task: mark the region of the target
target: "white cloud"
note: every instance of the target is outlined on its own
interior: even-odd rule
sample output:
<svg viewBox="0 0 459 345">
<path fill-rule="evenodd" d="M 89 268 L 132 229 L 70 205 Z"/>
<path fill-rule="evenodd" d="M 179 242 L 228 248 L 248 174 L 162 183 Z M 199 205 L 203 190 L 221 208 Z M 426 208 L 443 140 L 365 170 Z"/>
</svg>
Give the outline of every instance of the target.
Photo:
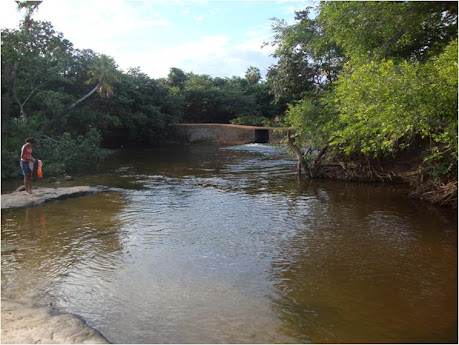
<svg viewBox="0 0 459 345">
<path fill-rule="evenodd" d="M 231 38 L 230 34 L 197 36 L 184 42 L 177 38 L 169 40 L 164 39 L 180 25 L 177 16 L 189 15 L 189 19 L 201 21 L 197 27 L 207 30 L 202 24 L 212 15 L 222 14 L 218 7 L 191 7 L 189 1 L 184 2 L 179 0 L 151 0 L 139 1 L 117 0 L 82 0 L 76 1 L 64 0 L 44 0 L 34 18 L 52 22 L 56 31 L 63 32 L 65 38 L 69 40 L 79 49 L 89 49 L 112 56 L 120 67 L 125 70 L 138 66 L 153 78 L 166 77 L 171 67 L 178 67 L 187 72 L 220 76 L 243 75 L 249 66 L 256 66 L 264 73 L 275 60 L 269 56 L 273 50 L 271 46 L 261 47 L 264 42 L 272 40 L 270 22 L 253 27 L 240 37 Z M 14 0 L 1 0 L 2 9 L 0 16 L 3 25 L 14 27 L 6 21 L 15 14 L 20 19 Z M 173 22 L 161 14 L 161 4 L 169 10 L 173 8 L 177 10 Z M 17 25 L 19 19 L 8 21 Z M 201 6 L 209 3 L 197 1 Z M 7 10 L 2 11 L 6 4 Z"/>
<path fill-rule="evenodd" d="M 22 16 L 21 15 L 17 10 L 17 6 L 15 2 L 11 0 L 7 1 L 1 1 L 0 4 L 0 18 L 1 28 L 17 28 L 20 20 L 21 20 Z"/>
<path fill-rule="evenodd" d="M 171 26 L 172 24 L 172 22 L 166 19 L 157 19 L 153 20 L 145 21 L 141 22 L 142 27 L 143 26 L 147 26 L 145 27 L 152 26 L 163 26 L 161 27 Z"/>
<path fill-rule="evenodd" d="M 40 6 L 35 18 L 41 20 L 52 21 L 54 28 L 58 31 L 63 32 L 65 37 L 75 44 L 76 48 L 89 48 L 99 51 L 98 45 L 107 39 L 124 33 L 136 27 L 141 21 L 139 14 L 141 11 L 130 3 L 122 0 L 103 0 L 93 1 L 89 0 L 71 1 L 45 0 Z"/>
<path fill-rule="evenodd" d="M 244 39 L 238 44 L 233 48 L 243 51 L 255 51 L 260 53 L 266 56 L 270 56 L 274 52 L 274 48 L 269 45 L 265 46 L 264 43 L 272 41 L 272 35 L 271 31 L 270 24 L 261 25 L 254 29 L 246 32 Z"/>
<path fill-rule="evenodd" d="M 178 46 L 166 48 L 162 50 L 153 52 L 146 52 L 136 56 L 136 64 L 142 66 L 142 70 L 154 78 L 166 77 L 171 67 L 176 67 L 180 68 L 186 72 L 191 72 L 199 74 L 208 74 L 223 77 L 234 75 L 243 76 L 249 66 L 255 66 L 260 68 L 262 74 L 266 73 L 269 66 L 274 63 L 274 59 L 270 57 L 259 49 L 245 49 L 241 45 L 232 43 L 228 36 L 204 36 L 199 40 L 182 44 Z M 117 60 L 123 68 L 133 67 L 129 63 L 129 57 L 127 54 L 125 58 L 121 57 Z"/>
</svg>

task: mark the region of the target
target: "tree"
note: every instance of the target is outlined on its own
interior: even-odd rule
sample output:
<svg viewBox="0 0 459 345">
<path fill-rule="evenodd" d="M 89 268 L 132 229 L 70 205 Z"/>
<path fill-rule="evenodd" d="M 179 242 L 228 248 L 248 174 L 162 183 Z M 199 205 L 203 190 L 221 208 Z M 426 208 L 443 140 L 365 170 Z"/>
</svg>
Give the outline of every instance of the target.
<svg viewBox="0 0 459 345">
<path fill-rule="evenodd" d="M 275 34 L 271 45 L 276 47 L 273 56 L 278 59 L 278 63 L 270 68 L 268 74 L 268 80 L 271 82 L 276 101 L 287 100 L 287 101 L 298 100 L 309 94 L 316 93 L 328 88 L 337 77 L 343 65 L 342 51 L 333 40 L 325 39 L 323 29 L 316 18 L 311 18 L 312 7 L 308 7 L 304 10 L 295 12 L 296 24 L 288 25 L 285 21 L 274 18 L 273 30 Z"/>
<path fill-rule="evenodd" d="M 250 85 L 254 85 L 259 83 L 261 79 L 261 75 L 260 71 L 257 67 L 251 66 L 246 70 L 245 77 Z"/>
<path fill-rule="evenodd" d="M 184 71 L 178 68 L 172 67 L 169 72 L 167 80 L 169 85 L 173 87 L 176 87 L 182 90 L 187 79 L 187 77 Z"/>
<path fill-rule="evenodd" d="M 8 120 L 10 116 L 10 109 L 15 86 L 16 76 L 20 61 L 20 59 L 26 50 L 26 48 L 23 42 L 27 41 L 32 23 L 32 13 L 37 10 L 42 1 L 16 1 L 19 11 L 25 9 L 24 19 L 21 26 L 21 31 L 24 37 L 22 44 L 20 44 L 16 47 L 17 51 L 17 55 L 16 56 L 8 67 L 7 90 L 5 94 L 2 98 L 2 133 L 6 133 L 8 126 Z"/>
<path fill-rule="evenodd" d="M 28 120 L 26 105 L 32 101 L 34 96 L 47 85 L 59 83 L 64 81 L 64 73 L 68 68 L 72 58 L 73 48 L 71 43 L 63 38 L 62 34 L 54 31 L 51 23 L 38 21 L 33 23 L 30 28 L 28 39 L 22 43 L 27 47 L 21 57 L 21 64 L 17 70 L 13 91 L 13 96 L 19 109 L 19 116 L 25 124 Z M 3 47 L 2 60 L 7 65 L 15 55 L 14 51 L 18 44 L 24 37 L 20 31 L 16 30 L 5 30 L 2 34 Z"/>
<path fill-rule="evenodd" d="M 329 40 L 333 40 L 343 48 L 348 57 L 356 56 L 377 56 L 381 58 L 395 58 L 424 60 L 431 56 L 439 54 L 449 42 L 457 37 L 457 2 L 441 1 L 425 1 L 421 2 L 413 1 L 394 2 L 390 1 L 369 2 L 357 1 L 342 1 L 338 2 L 321 2 L 320 13 L 317 19 Z"/>
<path fill-rule="evenodd" d="M 332 176 L 337 170 L 343 179 L 357 176 L 353 172 L 347 173 L 352 165 L 358 174 L 366 170 L 368 178 L 385 179 L 374 170 L 372 160 L 381 168 L 381 161 L 393 161 L 403 152 L 415 153 L 422 164 L 417 167 L 420 173 L 427 174 L 435 186 L 449 185 L 446 200 L 457 199 L 457 31 L 457 3 L 451 2 L 322 2 L 316 19 L 309 18 L 308 11 L 297 12 L 297 23 L 289 25 L 279 20 L 274 28 L 276 51 L 279 63 L 271 69 L 268 79 L 273 82 L 276 97 L 290 97 L 291 102 L 286 113 L 285 124 L 294 130 L 288 134 L 287 143 L 308 176 Z M 331 164 L 321 166 L 321 159 Z M 311 74 L 304 81 L 305 71 Z"/>
<path fill-rule="evenodd" d="M 234 78 L 213 78 L 207 75 L 197 75 L 190 73 L 186 82 L 185 87 L 182 93 L 183 101 L 183 118 L 185 121 L 201 123 L 205 122 L 218 123 L 227 123 L 233 118 L 244 115 L 250 115 L 259 116 L 260 112 L 254 95 L 248 93 L 243 86 L 246 82 L 245 79 L 233 77 Z"/>
<path fill-rule="evenodd" d="M 102 114 L 93 122 L 101 130 L 105 144 L 111 147 L 118 147 L 122 145 L 134 145 L 138 144 L 149 145 L 158 145 L 166 136 L 169 125 L 178 122 L 180 115 L 180 99 L 167 85 L 149 77 L 138 68 L 131 68 L 126 73 L 122 73 L 116 83 L 116 92 L 111 98 L 105 98 L 91 104 L 92 109 Z"/>
<path fill-rule="evenodd" d="M 117 67 L 115 61 L 109 56 L 102 54 L 94 63 L 90 70 L 88 72 L 89 78 L 86 82 L 87 85 L 97 82 L 96 86 L 92 90 L 62 111 L 49 122 L 43 129 L 45 133 L 56 124 L 67 114 L 74 109 L 81 103 L 96 92 L 103 97 L 110 97 L 113 92 L 112 83 L 117 80 Z"/>
</svg>

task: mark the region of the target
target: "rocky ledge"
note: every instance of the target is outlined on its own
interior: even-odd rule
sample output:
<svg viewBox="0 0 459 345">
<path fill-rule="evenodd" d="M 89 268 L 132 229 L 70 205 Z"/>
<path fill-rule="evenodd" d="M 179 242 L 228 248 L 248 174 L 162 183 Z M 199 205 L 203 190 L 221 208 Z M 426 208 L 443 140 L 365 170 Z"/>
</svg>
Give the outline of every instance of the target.
<svg viewBox="0 0 459 345">
<path fill-rule="evenodd" d="M 30 195 L 23 191 L 19 192 L 15 192 L 8 194 L 3 194 L 1 197 L 1 209 L 19 208 L 39 205 L 51 201 L 80 196 L 97 192 L 100 189 L 88 186 L 75 186 L 77 187 L 57 188 L 37 188 L 33 189 L 33 194 Z"/>
<path fill-rule="evenodd" d="M 70 314 L 54 315 L 49 314 L 45 308 L 33 308 L 16 302 L 8 301 L 2 301 L 1 340 L 3 344 L 34 344 L 38 343 L 47 344 L 100 344 L 108 342 L 99 332 L 87 326 L 85 322 L 76 316 Z"/>
</svg>

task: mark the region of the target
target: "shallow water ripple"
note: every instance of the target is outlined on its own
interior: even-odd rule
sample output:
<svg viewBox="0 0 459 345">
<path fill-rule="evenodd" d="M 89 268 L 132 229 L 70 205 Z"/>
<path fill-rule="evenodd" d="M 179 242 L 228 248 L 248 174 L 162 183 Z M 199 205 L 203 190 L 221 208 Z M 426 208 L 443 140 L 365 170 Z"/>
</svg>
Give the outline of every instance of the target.
<svg viewBox="0 0 459 345">
<path fill-rule="evenodd" d="M 198 146 L 165 148 L 141 151 L 121 151 L 113 155 L 107 167 L 108 172 L 86 177 L 85 183 L 109 187 L 107 192 L 27 209 L 2 212 L 2 298 L 31 298 L 39 305 L 49 305 L 57 310 L 78 314 L 114 343 L 203 343 L 450 342 L 457 342 L 457 215 L 447 210 L 430 207 L 407 199 L 398 187 L 317 181 L 298 181 L 294 169 L 295 163 L 285 152 L 266 145 L 244 145 L 233 147 Z"/>
</svg>

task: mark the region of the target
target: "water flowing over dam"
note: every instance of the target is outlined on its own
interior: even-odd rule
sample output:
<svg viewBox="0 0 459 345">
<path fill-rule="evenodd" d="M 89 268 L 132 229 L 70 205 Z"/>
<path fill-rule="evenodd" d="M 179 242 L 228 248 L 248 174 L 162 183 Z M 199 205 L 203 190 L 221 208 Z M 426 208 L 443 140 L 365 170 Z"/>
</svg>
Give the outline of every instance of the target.
<svg viewBox="0 0 459 345">
<path fill-rule="evenodd" d="M 218 124 L 210 123 L 208 124 L 181 124 L 175 125 L 175 135 L 181 140 L 189 142 L 211 141 L 222 144 L 238 144 L 261 143 L 268 143 L 274 140 L 278 140 L 285 135 L 286 130 L 281 128 L 249 126 L 225 124 Z"/>
</svg>

